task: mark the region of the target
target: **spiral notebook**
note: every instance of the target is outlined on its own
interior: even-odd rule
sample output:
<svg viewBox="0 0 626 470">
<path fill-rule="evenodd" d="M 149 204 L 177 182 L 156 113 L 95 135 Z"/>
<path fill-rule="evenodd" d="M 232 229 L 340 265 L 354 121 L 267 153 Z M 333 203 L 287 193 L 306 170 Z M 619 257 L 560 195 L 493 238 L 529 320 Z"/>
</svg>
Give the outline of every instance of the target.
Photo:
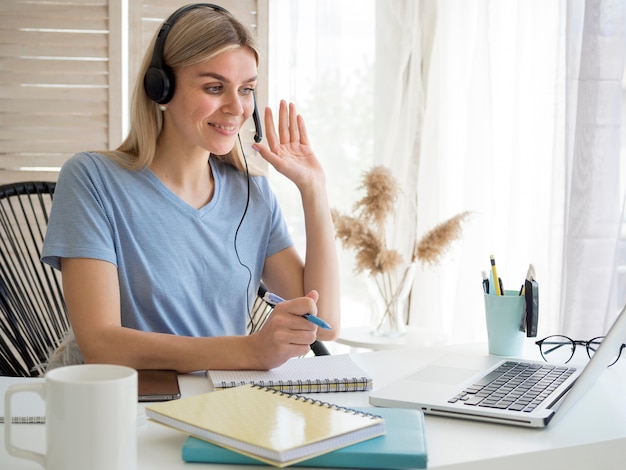
<svg viewBox="0 0 626 470">
<path fill-rule="evenodd" d="M 244 370 L 210 370 L 206 372 L 213 389 L 221 389 L 234 387 L 246 384 L 255 384 L 289 393 L 342 392 L 363 391 L 372 390 L 373 380 L 352 359 L 348 354 L 339 354 L 291 359 L 279 367 L 268 371 Z"/>
<path fill-rule="evenodd" d="M 427 468 L 428 459 L 426 437 L 423 412 L 416 410 L 388 408 L 360 407 L 354 410 L 380 415 L 384 418 L 386 434 L 296 463 L 295 467 L 346 468 L 393 470 Z M 248 465 L 259 464 L 254 459 L 202 440 L 189 436 L 181 448 L 181 455 L 184 462 Z"/>
<path fill-rule="evenodd" d="M 384 419 L 380 416 L 330 404 L 298 395 L 286 393 L 253 385 L 241 386 L 147 406 L 145 415 L 152 420 L 229 449 L 278 467 L 288 466 L 303 460 L 379 436 L 385 433 Z"/>
</svg>

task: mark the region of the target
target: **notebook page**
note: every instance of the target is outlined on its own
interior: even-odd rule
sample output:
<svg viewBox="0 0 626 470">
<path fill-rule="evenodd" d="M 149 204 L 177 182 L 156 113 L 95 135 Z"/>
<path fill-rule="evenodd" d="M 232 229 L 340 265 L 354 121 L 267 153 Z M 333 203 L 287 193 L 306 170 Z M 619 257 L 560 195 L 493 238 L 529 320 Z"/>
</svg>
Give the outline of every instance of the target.
<svg viewBox="0 0 626 470">
<path fill-rule="evenodd" d="M 266 371 L 244 370 L 208 370 L 207 375 L 214 389 L 228 388 L 248 384 L 259 385 L 290 393 L 334 392 L 345 391 L 363 391 L 372 389 L 372 379 L 351 358 L 347 353 L 338 355 L 318 356 L 304 358 L 293 358 L 277 368 Z"/>
</svg>

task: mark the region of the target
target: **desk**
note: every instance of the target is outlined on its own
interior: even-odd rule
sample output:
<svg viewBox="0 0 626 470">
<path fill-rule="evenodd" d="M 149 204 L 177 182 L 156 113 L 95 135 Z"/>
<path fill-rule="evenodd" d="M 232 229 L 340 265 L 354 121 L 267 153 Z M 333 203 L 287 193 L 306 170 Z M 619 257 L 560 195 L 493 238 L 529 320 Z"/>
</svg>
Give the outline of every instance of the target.
<svg viewBox="0 0 626 470">
<path fill-rule="evenodd" d="M 419 346 L 436 346 L 445 343 L 445 338 L 443 334 L 433 329 L 427 329 L 415 327 L 408 325 L 405 334 L 398 336 L 375 336 L 370 333 L 370 328 L 366 326 L 362 326 L 342 328 L 340 335 L 335 341 L 337 343 L 349 346 L 353 348 L 363 348 L 375 350 L 382 350 L 406 348 L 413 348 Z"/>
<path fill-rule="evenodd" d="M 575 469 L 589 468 L 623 470 L 626 461 L 626 362 L 623 357 L 619 363 L 605 372 L 596 384 L 566 416 L 546 429 L 536 430 L 438 417 L 426 416 L 426 429 L 429 457 L 429 467 L 444 470 L 482 470 Z M 256 467 L 244 466 L 185 464 L 180 457 L 181 446 L 186 437 L 181 433 L 151 422 L 146 422 L 141 412 L 138 428 L 138 470 L 191 470 L 205 468 L 228 470 L 249 470 Z M 487 347 L 483 344 L 351 353 L 354 360 L 374 378 L 374 387 L 383 386 L 395 379 L 410 373 L 422 365 L 447 352 L 482 352 Z M 368 406 L 368 395 L 365 391 L 351 393 L 315 394 L 316 398 L 348 406 Z M 180 375 L 181 392 L 186 396 L 208 391 L 208 383 L 202 373 Z M 33 470 L 42 468 L 32 462 L 8 456 L 2 444 L 0 451 L 0 469 Z M 16 425 L 20 432 L 27 436 L 31 446 L 43 447 L 44 434 L 42 425 Z M 1 386 L 17 379 L 0 378 Z M 0 425 L 0 442 L 4 441 L 4 430 Z"/>
</svg>

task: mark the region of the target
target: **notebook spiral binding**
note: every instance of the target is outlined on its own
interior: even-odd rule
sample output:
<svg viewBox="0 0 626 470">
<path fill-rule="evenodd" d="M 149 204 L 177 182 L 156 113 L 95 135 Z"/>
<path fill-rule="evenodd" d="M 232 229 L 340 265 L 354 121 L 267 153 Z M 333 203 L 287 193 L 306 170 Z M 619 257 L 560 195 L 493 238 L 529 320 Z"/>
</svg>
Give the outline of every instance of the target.
<svg viewBox="0 0 626 470">
<path fill-rule="evenodd" d="M 370 379 L 367 377 L 353 377 L 351 378 L 317 379 L 303 380 L 279 380 L 259 381 L 256 385 L 277 390 L 293 390 L 293 393 L 306 393 L 311 391 L 312 389 L 319 392 L 364 391 L 370 389 Z M 215 385 L 219 388 L 230 388 L 245 385 L 250 382 L 245 381 L 223 381 Z"/>
<path fill-rule="evenodd" d="M 289 393 L 260 385 L 252 385 L 252 388 L 256 388 L 267 392 L 283 396 L 286 396 L 293 399 L 319 406 L 322 406 L 340 411 L 373 419 L 377 419 L 382 418 L 382 416 L 372 413 L 362 411 L 334 404 L 302 395 Z"/>
<path fill-rule="evenodd" d="M 11 419 L 11 424 L 45 424 L 45 416 L 13 416 Z M 5 417 L 0 417 L 0 424 L 4 424 L 5 420 Z"/>
</svg>

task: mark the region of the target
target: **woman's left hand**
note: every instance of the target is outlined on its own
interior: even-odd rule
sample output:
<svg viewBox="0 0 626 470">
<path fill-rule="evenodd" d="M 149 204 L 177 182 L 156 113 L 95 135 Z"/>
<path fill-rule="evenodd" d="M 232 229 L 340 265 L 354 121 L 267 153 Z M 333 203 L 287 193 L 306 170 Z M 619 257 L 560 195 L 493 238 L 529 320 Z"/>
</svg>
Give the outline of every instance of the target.
<svg viewBox="0 0 626 470">
<path fill-rule="evenodd" d="M 265 108 L 265 124 L 268 146 L 257 144 L 251 146 L 278 171 L 294 182 L 301 191 L 320 181 L 324 181 L 324 172 L 310 145 L 303 117 L 297 114 L 294 103 L 288 104 L 282 99 L 279 106 L 278 135 L 275 128 L 271 108 Z"/>
</svg>

